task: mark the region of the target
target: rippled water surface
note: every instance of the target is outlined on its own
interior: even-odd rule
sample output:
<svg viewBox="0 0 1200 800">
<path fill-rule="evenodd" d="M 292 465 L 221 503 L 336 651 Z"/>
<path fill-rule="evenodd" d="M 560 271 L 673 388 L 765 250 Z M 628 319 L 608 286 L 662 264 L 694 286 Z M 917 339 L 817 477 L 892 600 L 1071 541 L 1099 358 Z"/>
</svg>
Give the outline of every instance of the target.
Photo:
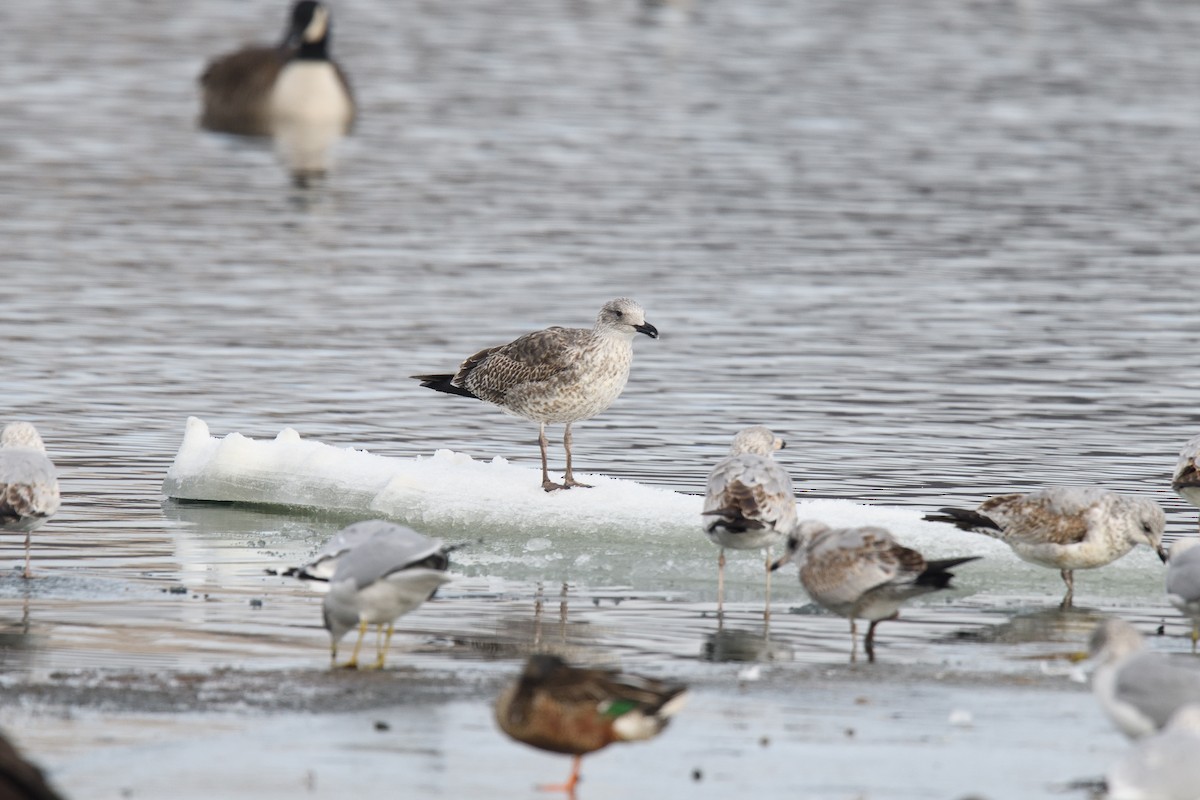
<svg viewBox="0 0 1200 800">
<path fill-rule="evenodd" d="M 663 335 L 637 342 L 633 376 L 623 397 L 604 415 L 577 426 L 576 468 L 697 492 L 735 430 L 764 422 L 790 440 L 781 458 L 807 496 L 925 507 L 1053 483 L 1097 484 L 1155 496 L 1167 509 L 1171 536 L 1195 529 L 1195 513 L 1169 492 L 1169 477 L 1180 444 L 1198 431 L 1197 290 L 1200 289 L 1200 5 L 1166 2 L 821 2 L 695 0 L 691 5 L 639 6 L 630 0 L 347 1 L 336 4 L 334 50 L 350 73 L 362 111 L 325 187 L 299 192 L 291 187 L 269 148 L 197 130 L 196 77 L 208 57 L 246 41 L 271 37 L 283 26 L 282 3 L 68 1 L 1 8 L 7 56 L 0 66 L 0 417 L 34 420 L 61 471 L 64 506 L 34 541 L 41 577 L 0 579 L 2 723 L 43 760 L 73 796 L 117 796 L 132 775 L 89 772 L 88 758 L 103 761 L 102 732 L 50 722 L 35 698 L 78 670 L 101 670 L 67 685 L 136 683 L 160 669 L 251 671 L 323 667 L 316 599 L 263 576 L 262 568 L 304 555 L 341 521 L 161 502 L 160 485 L 191 413 L 203 417 L 215 432 L 270 436 L 293 425 L 306 436 L 392 456 L 447 448 L 536 465 L 535 429 L 496 410 L 422 390 L 409 374 L 444 370 L 481 348 L 544 325 L 587 326 L 607 299 L 635 296 Z M 910 743 L 930 744 L 933 762 L 986 748 L 938 738 L 950 708 L 918 713 L 922 691 L 943 697 L 921 666 L 952 665 L 970 676 L 1029 672 L 1073 730 L 1103 742 L 1104 753 L 1055 750 L 1071 767 L 1037 768 L 1037 785 L 1007 786 L 1002 768 L 979 786 L 923 769 L 915 787 L 826 778 L 757 784 L 762 756 L 752 736 L 715 756 L 680 721 L 671 733 L 685 752 L 681 783 L 654 786 L 654 793 L 754 791 L 763 796 L 804 785 L 814 797 L 1033 796 L 1052 780 L 1098 772 L 1123 746 L 1077 685 L 1059 675 L 1051 692 L 1036 665 L 1078 646 L 1087 634 L 1073 623 L 1021 660 L 991 643 L 989 632 L 1053 602 L 1057 577 L 1039 572 L 1029 593 L 964 597 L 916 609 L 892 628 L 895 685 L 912 688 L 913 704 L 895 712 L 924 721 L 879 728 L 883 758 L 910 763 Z M 442 708 L 432 749 L 461 764 L 457 742 L 506 760 L 513 747 L 463 709 L 485 696 L 537 639 L 503 627 L 510 615 L 530 626 L 536 580 L 478 569 L 452 596 L 407 619 L 411 664 L 482 684 Z M 707 722 L 736 713 L 735 671 L 713 672 L 697 656 L 714 647 L 706 593 L 692 585 L 642 592 L 603 615 L 607 634 L 579 652 L 682 675 L 705 687 Z M 844 665 L 844 621 L 780 613 L 783 644 L 750 648 L 752 661 L 781 651 L 801 674 Z M 1154 596 L 1159 574 L 1110 603 L 1178 635 L 1183 626 Z M 628 593 L 614 580 L 576 587 L 576 608 L 602 609 Z M 732 588 L 748 621 L 760 595 L 752 569 Z M 427 795 L 497 796 L 453 781 L 422 784 Z M 501 641 L 496 668 L 469 666 L 481 641 Z M 878 685 L 869 673 L 848 673 L 846 707 L 823 708 L 854 719 L 855 680 Z M 721 764 L 715 784 L 685 778 L 704 762 Z M 101 717 L 97 724 L 147 730 L 140 716 Z M 142 764 L 139 733 L 114 764 Z M 178 751 L 181 764 L 243 745 Z M 816 735 L 775 737 L 811 756 Z M 434 769 L 398 744 L 400 769 Z M 790 684 L 750 692 L 763 710 Z M 812 709 L 785 704 L 780 731 Z M 358 755 L 370 748 L 351 737 L 327 734 Z M 635 796 L 637 786 L 606 784 L 610 796 Z M 145 779 L 171 782 L 173 759 Z M 19 541 L 5 537 L 5 559 L 16 563 Z M 504 786 L 553 776 L 505 775 Z M 224 717 L 205 716 L 205 731 L 223 729 Z"/>
</svg>

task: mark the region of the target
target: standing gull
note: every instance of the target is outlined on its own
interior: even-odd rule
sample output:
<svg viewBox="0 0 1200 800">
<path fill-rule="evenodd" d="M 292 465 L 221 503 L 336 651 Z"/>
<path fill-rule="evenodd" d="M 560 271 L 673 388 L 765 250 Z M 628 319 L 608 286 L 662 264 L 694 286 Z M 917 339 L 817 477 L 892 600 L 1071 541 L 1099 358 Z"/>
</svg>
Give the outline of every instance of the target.
<svg viewBox="0 0 1200 800">
<path fill-rule="evenodd" d="M 773 452 L 787 445 L 765 426 L 752 426 L 741 431 L 735 436 L 729 455 L 716 464 L 709 476 L 703 510 L 704 529 L 710 540 L 720 548 L 718 563 L 718 614 L 723 614 L 725 549 L 766 550 L 765 565 L 766 598 L 763 618 L 770 619 L 770 599 L 771 549 L 782 542 L 797 524 L 796 506 L 791 479 L 786 470 L 773 460 Z"/>
<path fill-rule="evenodd" d="M 658 339 L 658 330 L 646 321 L 643 307 L 629 298 L 619 298 L 604 304 L 592 330 L 552 327 L 527 334 L 509 343 L 483 350 L 463 361 L 455 374 L 414 375 L 424 386 L 440 392 L 479 399 L 494 404 L 503 412 L 539 423 L 539 441 L 542 469 L 542 487 L 547 491 L 588 485 L 575 480 L 572 473 L 571 424 L 593 417 L 608 408 L 621 393 L 627 381 L 632 360 L 632 340 L 638 332 Z M 563 484 L 552 482 L 548 474 L 546 424 L 565 423 L 564 442 L 566 465 Z"/>
<path fill-rule="evenodd" d="M 1110 618 L 1098 625 L 1089 639 L 1089 653 L 1095 664 L 1091 679 L 1093 691 L 1105 712 L 1116 726 L 1131 738 L 1141 737 L 1163 728 L 1176 710 L 1185 704 L 1200 702 L 1200 665 L 1193 657 L 1174 657 L 1145 649 L 1144 639 L 1134 626 L 1120 618 Z"/>
<path fill-rule="evenodd" d="M 520 676 L 497 699 L 495 706 L 496 721 L 502 730 L 513 739 L 543 750 L 573 755 L 572 772 L 566 784 L 539 788 L 565 791 L 572 795 L 579 779 L 582 756 L 600 749 L 614 742 L 645 740 L 654 737 L 664 729 L 672 716 L 682 708 L 687 698 L 685 686 L 615 671 L 572 667 L 555 655 L 535 654 L 529 658 Z"/>
<path fill-rule="evenodd" d="M 1198 639 L 1200 639 L 1200 548 L 1195 547 L 1200 543 L 1200 539 L 1192 537 L 1176 541 L 1170 546 L 1166 584 L 1167 600 L 1183 614 L 1189 618 L 1192 624 L 1191 640 L 1193 653 L 1196 652 Z"/>
<path fill-rule="evenodd" d="M 411 533 L 410 529 L 384 520 L 367 520 L 350 524 L 336 533 L 304 564 L 278 571 L 271 569 L 268 573 L 295 578 L 319 591 L 328 591 L 328 585 L 336 570 L 341 558 L 354 548 L 377 534 L 403 536 Z"/>
<path fill-rule="evenodd" d="M 386 637 L 379 645 L 373 667 L 382 669 L 396 618 L 415 609 L 432 596 L 438 587 L 452 580 L 445 574 L 449 564 L 448 551 L 441 541 L 429 538 L 402 526 L 382 521 L 372 521 L 379 529 L 338 557 L 323 603 L 324 623 L 331 635 L 331 661 L 336 666 L 338 642 L 356 626 L 359 632 L 352 656 L 342 667 L 358 667 L 358 656 L 368 625 L 376 624 L 381 632 L 386 623 Z"/>
<path fill-rule="evenodd" d="M 1053 487 L 1027 494 L 1010 494 L 987 499 L 975 510 L 941 508 L 938 514 L 925 515 L 924 520 L 951 523 L 962 529 L 991 536 L 1007 544 L 1020 559 L 1045 567 L 1059 569 L 1068 590 L 1060 606 L 1071 607 L 1073 599 L 1073 570 L 1102 567 L 1125 555 L 1139 543 L 1154 549 L 1164 562 L 1168 558 L 1161 543 L 1166 518 L 1160 506 L 1150 498 L 1129 496 L 1090 487 Z"/>
<path fill-rule="evenodd" d="M 852 642 L 852 661 L 857 649 L 856 618 L 871 621 L 863 643 L 869 660 L 874 662 L 874 631 L 879 622 L 898 618 L 900 606 L 912 598 L 942 589 L 950 588 L 951 568 L 979 557 L 965 557 L 928 561 L 917 551 L 898 544 L 886 529 L 871 526 L 836 530 L 820 522 L 808 520 L 799 524 L 795 532 L 788 537 L 786 554 L 770 568 L 777 569 L 794 558 L 798 559 L 800 582 L 813 601 L 836 614 L 850 619 Z"/>
<path fill-rule="evenodd" d="M 325 5 L 310 0 L 295 3 L 284 40 L 278 47 L 253 46 L 216 58 L 206 68 L 200 79 L 203 97 L 202 127 L 210 130 L 249 136 L 272 136 L 297 185 L 306 185 L 310 178 L 323 176 L 329 165 L 329 152 L 335 143 L 350 130 L 356 112 L 347 77 L 328 52 L 332 16 Z"/>
<path fill-rule="evenodd" d="M 60 495 L 55 466 L 47 456 L 45 446 L 35 427 L 27 422 L 13 422 L 5 426 L 0 436 L 0 530 L 25 532 L 25 561 L 23 577 L 31 577 L 30 563 L 31 533 L 57 512 L 60 505 Z"/>
<path fill-rule="evenodd" d="M 1200 468 L 1197 464 L 1197 460 L 1200 456 L 1200 435 L 1196 435 L 1187 441 L 1180 452 L 1174 472 L 1172 482 L 1172 489 L 1191 505 L 1200 507 Z"/>
</svg>

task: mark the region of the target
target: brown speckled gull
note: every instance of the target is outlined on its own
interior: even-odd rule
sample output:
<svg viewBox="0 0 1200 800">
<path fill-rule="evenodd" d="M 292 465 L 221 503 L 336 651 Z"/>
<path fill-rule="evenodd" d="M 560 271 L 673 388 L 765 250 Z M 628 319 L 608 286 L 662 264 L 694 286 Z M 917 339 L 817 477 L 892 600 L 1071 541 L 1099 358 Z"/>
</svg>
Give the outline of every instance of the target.
<svg viewBox="0 0 1200 800">
<path fill-rule="evenodd" d="M 873 526 L 837 529 L 816 521 L 800 522 L 787 542 L 787 553 L 771 567 L 776 569 L 794 558 L 798 559 L 800 582 L 813 601 L 836 614 L 851 619 L 852 661 L 857 653 L 856 618 L 871 621 L 863 643 L 869 659 L 874 662 L 874 631 L 879 622 L 897 618 L 902 604 L 915 597 L 949 587 L 953 575 L 947 569 L 978 558 L 967 557 L 928 561 L 917 551 L 898 544 L 886 529 Z"/>
<path fill-rule="evenodd" d="M 721 548 L 718 563 L 718 614 L 723 614 L 723 578 L 726 548 L 746 550 L 766 550 L 766 595 L 764 618 L 770 617 L 770 578 L 771 548 L 783 542 L 798 522 L 791 478 L 785 469 L 773 459 L 773 451 L 784 448 L 786 443 L 765 426 L 753 426 L 740 431 L 734 438 L 729 455 L 717 463 L 709 475 L 702 514 L 704 529 L 710 540 Z"/>
<path fill-rule="evenodd" d="M 45 447 L 35 427 L 27 422 L 14 422 L 5 426 L 0 436 L 0 530 L 25 532 L 25 558 L 24 577 L 30 577 L 30 532 L 38 527 L 57 512 L 60 504 L 60 496 L 55 466 L 46 455 Z"/>
<path fill-rule="evenodd" d="M 646 321 L 643 307 L 629 298 L 619 298 L 604 304 L 591 330 L 553 327 L 523 335 L 510 343 L 482 350 L 463 361 L 455 373 L 412 376 L 425 386 L 440 392 L 475 398 L 494 404 L 507 413 L 539 423 L 539 440 L 542 468 L 542 487 L 547 491 L 585 485 L 572 477 L 571 424 L 595 416 L 609 407 L 621 393 L 627 381 L 632 360 L 632 340 L 638 332 L 657 339 L 659 331 Z M 548 474 L 546 424 L 565 423 L 564 442 L 566 465 L 563 484 L 552 482 Z"/>
<path fill-rule="evenodd" d="M 1068 589 L 1061 604 L 1064 609 L 1073 603 L 1073 570 L 1102 567 L 1123 556 L 1140 543 L 1152 547 L 1164 562 L 1168 556 L 1161 543 L 1166 519 L 1161 508 L 1152 498 L 1124 495 L 1092 487 L 1052 487 L 1027 494 L 1008 494 L 987 499 L 975 510 L 944 508 L 937 513 L 925 516 L 925 520 L 952 523 L 961 529 L 992 536 L 1007 544 L 1019 558 L 1041 566 L 1058 569 Z"/>
</svg>

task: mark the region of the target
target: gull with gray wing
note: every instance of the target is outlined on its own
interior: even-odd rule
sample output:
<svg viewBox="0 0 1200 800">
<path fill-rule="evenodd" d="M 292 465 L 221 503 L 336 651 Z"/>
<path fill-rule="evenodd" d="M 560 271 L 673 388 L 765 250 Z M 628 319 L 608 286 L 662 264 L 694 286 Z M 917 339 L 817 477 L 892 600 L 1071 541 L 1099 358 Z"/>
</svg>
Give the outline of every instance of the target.
<svg viewBox="0 0 1200 800">
<path fill-rule="evenodd" d="M 477 352 L 461 363 L 456 373 L 416 375 L 422 386 L 441 392 L 490 402 L 506 413 L 538 423 L 543 487 L 545 491 L 588 486 L 575 480 L 572 467 L 571 424 L 593 417 L 607 409 L 620 395 L 628 380 L 633 353 L 632 342 L 637 333 L 658 339 L 658 330 L 646 321 L 644 310 L 636 301 L 620 297 L 603 305 L 591 330 L 553 327 L 526 334 L 511 342 Z M 546 424 L 565 423 L 564 442 L 566 462 L 563 484 L 552 482 L 548 473 Z"/>
<path fill-rule="evenodd" d="M 1192 622 L 1191 640 L 1193 653 L 1197 652 L 1197 642 L 1200 638 L 1200 547 L 1200 538 L 1190 537 L 1175 542 L 1170 546 L 1166 587 L 1168 601 Z"/>
<path fill-rule="evenodd" d="M 31 577 L 30 561 L 31 533 L 57 512 L 60 506 L 60 493 L 55 466 L 46 454 L 46 448 L 35 427 L 29 422 L 12 422 L 5 426 L 0 436 L 0 530 L 24 533 L 25 556 L 23 578 Z"/>
<path fill-rule="evenodd" d="M 351 630 L 357 627 L 359 632 L 352 656 L 342 667 L 358 667 L 358 656 L 368 625 L 377 625 L 377 639 L 386 624 L 386 636 L 378 646 L 374 668 L 382 668 L 393 631 L 395 618 L 414 610 L 433 596 L 438 587 L 453 580 L 445 573 L 449 566 L 448 549 L 441 541 L 427 537 L 403 526 L 378 520 L 363 524 L 378 528 L 339 556 L 323 601 L 324 624 L 331 636 L 331 662 L 336 666 L 338 642 Z"/>
<path fill-rule="evenodd" d="M 759 425 L 744 429 L 735 436 L 728 455 L 716 464 L 708 477 L 702 514 L 704 530 L 710 540 L 720 548 L 718 563 L 718 614 L 723 614 L 725 549 L 765 550 L 765 578 L 766 594 L 763 618 L 770 618 L 771 549 L 781 544 L 798 522 L 792 482 L 786 470 L 772 458 L 774 452 L 787 444 L 766 427 Z"/>
<path fill-rule="evenodd" d="M 872 526 L 836 529 L 818 521 L 806 520 L 787 538 L 787 551 L 770 569 L 777 569 L 794 558 L 798 561 L 800 582 L 812 600 L 832 612 L 850 619 L 853 661 L 856 656 L 857 641 L 856 618 L 871 621 L 863 643 L 869 660 L 874 661 L 874 631 L 879 622 L 898 618 L 901 605 L 916 597 L 950 587 L 953 574 L 948 569 L 979 557 L 965 557 L 928 561 L 917 551 L 900 545 L 885 528 Z"/>
<path fill-rule="evenodd" d="M 987 499 L 975 511 L 944 507 L 936 514 L 925 515 L 924 520 L 950 523 L 962 529 L 991 536 L 1007 544 L 1019 558 L 1038 565 L 1059 570 L 1067 589 L 1061 604 L 1064 609 L 1073 603 L 1073 571 L 1104 566 L 1125 555 L 1137 545 L 1143 544 L 1155 550 L 1161 560 L 1166 561 L 1166 552 L 1162 546 L 1165 518 L 1162 508 L 1151 498 L 1126 495 L 1091 487 L 1053 487 L 1026 494 L 1010 494 Z"/>
<path fill-rule="evenodd" d="M 1200 795 L 1200 759 L 1196 758 L 1200 750 L 1200 704 L 1189 704 L 1181 707 L 1173 714 L 1167 726 L 1161 731 L 1142 738 L 1105 773 L 1106 800 L 1196 800 Z"/>
<path fill-rule="evenodd" d="M 1123 619 L 1113 618 L 1100 623 L 1093 632 L 1089 641 L 1089 653 L 1094 664 L 1091 680 L 1093 691 L 1106 714 L 1119 729 L 1132 739 L 1144 736 L 1164 727 L 1174 712 L 1184 704 L 1200 702 L 1200 663 L 1191 656 L 1171 656 L 1146 649 L 1142 635 L 1133 625 Z"/>
</svg>

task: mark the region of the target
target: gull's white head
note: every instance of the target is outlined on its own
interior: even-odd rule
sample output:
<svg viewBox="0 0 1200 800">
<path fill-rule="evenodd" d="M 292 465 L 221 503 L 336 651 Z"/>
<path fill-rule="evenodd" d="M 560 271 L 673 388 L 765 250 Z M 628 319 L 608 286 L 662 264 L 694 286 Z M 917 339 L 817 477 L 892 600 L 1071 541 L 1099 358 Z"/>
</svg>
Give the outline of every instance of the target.
<svg viewBox="0 0 1200 800">
<path fill-rule="evenodd" d="M 1096 626 L 1089 640 L 1088 650 L 1090 657 L 1096 660 L 1098 665 L 1111 664 L 1141 650 L 1144 646 L 1144 641 L 1140 632 L 1131 623 L 1119 618 L 1110 618 Z"/>
<path fill-rule="evenodd" d="M 1132 518 L 1126 533 L 1128 541 L 1135 545 L 1144 544 L 1154 549 L 1162 561 L 1166 562 L 1168 558 L 1167 553 L 1161 542 L 1165 528 L 1165 515 L 1160 505 L 1151 498 L 1143 497 L 1122 496 L 1121 499 Z"/>
<path fill-rule="evenodd" d="M 644 309 L 634 300 L 627 298 L 619 298 L 610 301 L 603 306 L 598 315 L 594 329 L 598 332 L 609 332 L 621 334 L 631 339 L 639 332 L 655 339 L 659 336 L 658 330 L 651 324 L 646 321 Z"/>
<path fill-rule="evenodd" d="M 798 523 L 791 533 L 787 536 L 784 554 L 769 567 L 772 572 L 793 560 L 800 551 L 804 549 L 811 539 L 831 529 L 829 525 L 815 520 L 803 520 Z"/>
<path fill-rule="evenodd" d="M 771 457 L 774 451 L 782 449 L 786 446 L 786 442 L 780 438 L 776 437 L 772 431 L 764 426 L 759 425 L 746 428 L 737 433 L 730 448 L 730 455 L 753 454 Z"/>
<path fill-rule="evenodd" d="M 0 447 L 10 448 L 26 448 L 40 451 L 44 453 L 46 449 L 43 442 L 34 425 L 28 422 L 19 421 L 10 423 L 4 427 L 3 431 L 0 435 Z"/>
</svg>

